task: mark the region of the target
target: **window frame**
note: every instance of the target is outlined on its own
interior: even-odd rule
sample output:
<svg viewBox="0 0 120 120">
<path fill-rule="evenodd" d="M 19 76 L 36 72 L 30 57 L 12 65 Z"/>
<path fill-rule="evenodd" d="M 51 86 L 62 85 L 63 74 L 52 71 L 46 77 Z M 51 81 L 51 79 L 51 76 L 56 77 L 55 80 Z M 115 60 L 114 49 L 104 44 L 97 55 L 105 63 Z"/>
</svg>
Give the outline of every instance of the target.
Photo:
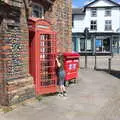
<svg viewBox="0 0 120 120">
<path fill-rule="evenodd" d="M 33 12 L 34 10 L 37 11 L 39 15 L 38 15 L 39 17 L 36 18 L 41 18 L 44 19 L 44 7 L 41 4 L 35 3 L 36 2 L 32 3 L 32 17 L 36 17 Z M 41 12 L 40 12 L 40 9 L 41 9 Z M 41 14 L 41 17 L 40 17 L 40 14 Z M 34 7 L 37 6 L 37 7 Z M 37 8 L 38 7 L 38 9 Z M 38 10 L 38 11 L 37 10 Z"/>
<path fill-rule="evenodd" d="M 97 8 L 91 8 L 91 17 L 97 17 Z"/>
<path fill-rule="evenodd" d="M 112 29 L 112 20 L 105 20 L 105 31 L 111 31 Z"/>
<path fill-rule="evenodd" d="M 97 20 L 91 20 L 90 23 L 90 30 L 92 31 L 96 31 L 97 29 Z M 93 22 L 93 23 L 92 24 L 92 22 Z M 96 23 L 95 24 L 95 22 L 96 22 Z"/>
<path fill-rule="evenodd" d="M 105 8 L 105 16 L 107 17 L 111 16 L 111 11 L 112 13 L 111 8 Z M 109 14 L 108 15 L 108 13 L 109 13 Z"/>
</svg>

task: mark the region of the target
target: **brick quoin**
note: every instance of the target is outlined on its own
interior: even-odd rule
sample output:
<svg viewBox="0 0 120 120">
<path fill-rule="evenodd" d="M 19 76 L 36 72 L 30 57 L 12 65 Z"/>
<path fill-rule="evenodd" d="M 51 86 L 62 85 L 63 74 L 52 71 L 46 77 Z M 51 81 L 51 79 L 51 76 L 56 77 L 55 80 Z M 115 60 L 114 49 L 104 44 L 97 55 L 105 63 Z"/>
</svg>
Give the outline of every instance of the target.
<svg viewBox="0 0 120 120">
<path fill-rule="evenodd" d="M 53 30 L 57 32 L 57 46 L 59 50 L 63 52 L 67 51 L 71 51 L 71 43 L 72 39 L 71 35 L 72 17 L 72 13 L 71 0 L 50 0 L 54 3 L 50 3 L 46 0 L 19 0 L 15 1 L 7 0 L 1 0 L 0 5 L 0 104 L 5 105 L 10 105 L 18 103 L 34 96 L 35 96 L 33 78 L 29 73 L 29 34 L 28 30 L 27 19 L 31 16 L 32 6 L 32 2 L 36 2 L 44 6 L 45 10 L 45 19 L 51 22 L 51 26 L 53 27 Z"/>
</svg>

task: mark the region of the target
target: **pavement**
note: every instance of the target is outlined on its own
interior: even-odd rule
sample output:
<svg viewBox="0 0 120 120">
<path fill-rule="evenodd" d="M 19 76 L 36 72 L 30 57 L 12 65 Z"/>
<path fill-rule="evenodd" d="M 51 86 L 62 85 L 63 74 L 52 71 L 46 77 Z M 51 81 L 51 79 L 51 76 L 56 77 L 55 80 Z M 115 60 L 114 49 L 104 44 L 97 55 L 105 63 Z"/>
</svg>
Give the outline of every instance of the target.
<svg viewBox="0 0 120 120">
<path fill-rule="evenodd" d="M 39 101 L 35 99 L 29 101 L 22 104 L 15 109 L 9 112 L 5 113 L 0 112 L 0 120 L 120 120 L 120 79 L 105 72 L 101 71 L 96 71 L 89 69 L 80 69 L 79 74 L 78 80 L 76 84 L 69 84 L 71 85 L 67 88 L 68 96 L 66 97 L 62 97 L 55 95 L 40 98 L 43 100 Z"/>
<path fill-rule="evenodd" d="M 120 71 L 120 55 L 118 54 L 116 55 L 112 56 L 114 57 L 108 56 L 97 56 L 96 59 L 96 68 L 100 70 L 108 70 L 109 62 L 109 58 L 111 58 L 111 69 L 116 71 Z M 87 67 L 90 69 L 94 69 L 95 63 L 95 56 L 88 56 L 87 59 Z M 85 64 L 85 56 L 80 56 L 80 67 L 83 68 L 84 68 Z"/>
</svg>

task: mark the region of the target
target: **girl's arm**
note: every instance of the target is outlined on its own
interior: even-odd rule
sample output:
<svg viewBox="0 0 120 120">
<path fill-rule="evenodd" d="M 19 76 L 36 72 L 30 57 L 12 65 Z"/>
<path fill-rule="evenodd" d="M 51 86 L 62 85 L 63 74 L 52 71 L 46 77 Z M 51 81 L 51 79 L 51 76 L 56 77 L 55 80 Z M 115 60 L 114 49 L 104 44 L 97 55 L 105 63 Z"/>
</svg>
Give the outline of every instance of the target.
<svg viewBox="0 0 120 120">
<path fill-rule="evenodd" d="M 59 67 L 61 66 L 61 64 L 58 59 L 59 58 L 56 58 L 58 68 Z"/>
</svg>

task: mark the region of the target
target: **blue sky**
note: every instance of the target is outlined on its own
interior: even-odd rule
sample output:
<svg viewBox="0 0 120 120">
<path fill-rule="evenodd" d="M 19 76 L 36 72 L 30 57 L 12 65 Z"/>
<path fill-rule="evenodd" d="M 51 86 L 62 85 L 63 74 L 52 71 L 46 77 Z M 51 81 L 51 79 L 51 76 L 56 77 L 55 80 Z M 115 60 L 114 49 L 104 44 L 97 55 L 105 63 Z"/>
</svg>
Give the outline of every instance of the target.
<svg viewBox="0 0 120 120">
<path fill-rule="evenodd" d="M 73 7 L 80 7 L 82 6 L 87 2 L 91 0 L 72 0 L 72 3 Z M 113 0 L 115 1 L 119 3 L 120 3 L 120 0 Z"/>
</svg>

